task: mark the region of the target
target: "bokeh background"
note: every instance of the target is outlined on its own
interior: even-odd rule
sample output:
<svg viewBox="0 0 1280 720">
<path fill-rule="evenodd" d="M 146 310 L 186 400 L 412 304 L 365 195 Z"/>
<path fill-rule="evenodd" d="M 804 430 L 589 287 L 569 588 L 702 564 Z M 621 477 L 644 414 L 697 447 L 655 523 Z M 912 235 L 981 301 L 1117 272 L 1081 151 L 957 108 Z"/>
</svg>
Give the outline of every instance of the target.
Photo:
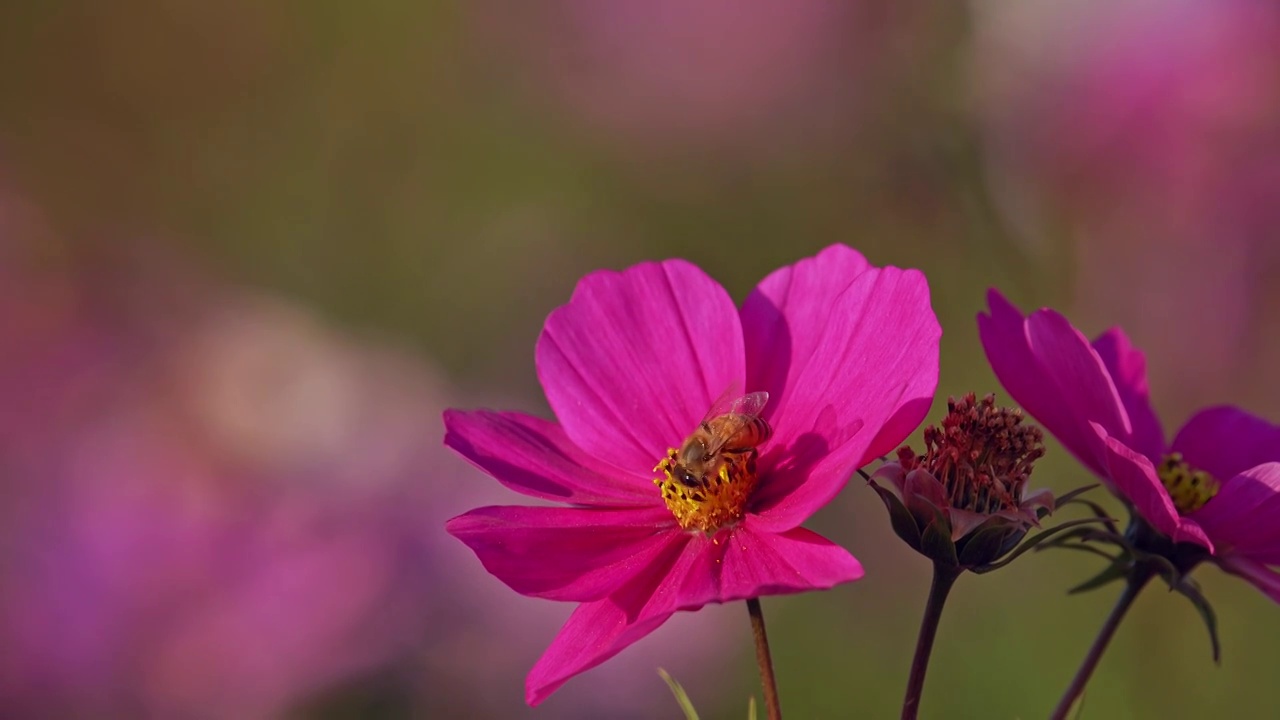
<svg viewBox="0 0 1280 720">
<path fill-rule="evenodd" d="M 1024 307 L 1055 305 L 1090 333 L 1121 323 L 1148 355 L 1154 397 L 1170 431 L 1198 406 L 1229 401 L 1276 420 L 1280 413 L 1280 6 L 1265 0 L 1012 0 L 755 3 L 730 0 L 621 2 L 307 3 L 64 0 L 3 5 L 0 21 L 0 716 L 18 718 L 679 718 L 655 668 L 669 668 L 708 718 L 741 717 L 757 684 L 745 610 L 736 605 L 687 614 L 532 710 L 523 705 L 523 677 L 572 608 L 514 595 L 441 530 L 444 519 L 478 505 L 519 501 L 441 448 L 440 410 L 487 405 L 546 413 L 531 357 L 542 319 L 587 271 L 676 255 L 696 261 L 740 298 L 768 271 L 838 241 L 860 248 L 874 263 L 923 268 L 944 328 L 940 404 L 948 394 L 997 389 L 974 330 L 986 287 L 997 285 Z M 765 600 L 782 696 L 790 717 L 895 717 L 928 580 L 927 564 L 895 540 L 878 500 L 856 482 L 811 524 L 863 559 L 868 578 L 826 593 Z M 1063 595 L 1096 568 L 1088 558 L 1043 553 L 959 585 L 944 619 L 922 710 L 934 718 L 1035 718 L 1048 714 L 1118 590 Z M 1155 590 L 1142 596 L 1088 690 L 1084 718 L 1271 717 L 1279 706 L 1280 610 L 1249 586 L 1207 567 L 1197 573 L 1218 609 L 1225 656 L 1214 668 L 1204 628 L 1184 600 Z M 1036 477 L 1061 491 L 1087 480 L 1054 444 Z"/>
</svg>

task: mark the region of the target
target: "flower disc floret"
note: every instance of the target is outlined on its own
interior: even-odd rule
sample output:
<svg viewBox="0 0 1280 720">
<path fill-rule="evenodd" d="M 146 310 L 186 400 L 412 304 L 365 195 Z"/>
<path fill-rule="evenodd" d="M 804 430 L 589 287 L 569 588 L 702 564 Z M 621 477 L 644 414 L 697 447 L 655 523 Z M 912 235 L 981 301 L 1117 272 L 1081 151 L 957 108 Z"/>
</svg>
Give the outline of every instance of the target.
<svg viewBox="0 0 1280 720">
<path fill-rule="evenodd" d="M 1220 488 L 1220 483 L 1205 471 L 1192 468 L 1184 459 L 1181 453 L 1174 452 L 1167 455 L 1157 468 L 1157 475 L 1180 514 L 1186 515 L 1202 508 L 1217 494 Z"/>
<path fill-rule="evenodd" d="M 654 483 L 659 486 L 664 502 L 675 517 L 681 528 L 688 530 L 697 530 L 710 534 L 740 521 L 744 515 L 749 500 L 758 483 L 757 466 L 758 453 L 755 449 L 726 455 L 719 464 L 716 472 L 692 484 L 683 479 L 678 470 L 678 449 L 672 447 L 666 456 L 653 471 L 663 473 L 663 477 L 654 479 Z"/>
</svg>

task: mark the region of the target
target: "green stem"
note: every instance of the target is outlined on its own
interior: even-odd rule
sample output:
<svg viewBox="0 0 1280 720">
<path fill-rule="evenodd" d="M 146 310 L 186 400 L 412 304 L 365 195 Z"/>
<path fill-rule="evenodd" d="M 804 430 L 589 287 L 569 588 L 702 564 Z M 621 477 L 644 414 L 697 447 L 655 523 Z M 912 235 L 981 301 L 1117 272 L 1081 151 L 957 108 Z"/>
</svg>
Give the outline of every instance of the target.
<svg viewBox="0 0 1280 720">
<path fill-rule="evenodd" d="M 749 598 L 747 602 L 754 636 L 767 716 L 769 720 L 781 720 L 781 711 L 764 619 L 760 602 L 758 598 Z"/>
<path fill-rule="evenodd" d="M 959 568 L 944 566 L 935 562 L 931 586 L 920 628 L 901 713 L 902 720 L 914 720 L 917 716 L 929 661 L 942 612 L 947 598 L 952 587 L 962 572 Z"/>
<path fill-rule="evenodd" d="M 1124 591 L 1109 614 L 1072 681 L 1064 693 L 1051 716 L 1051 720 L 1064 720 L 1084 690 L 1089 680 L 1122 620 L 1138 595 L 1153 576 L 1152 570 L 1139 566 L 1127 583 Z"/>
</svg>

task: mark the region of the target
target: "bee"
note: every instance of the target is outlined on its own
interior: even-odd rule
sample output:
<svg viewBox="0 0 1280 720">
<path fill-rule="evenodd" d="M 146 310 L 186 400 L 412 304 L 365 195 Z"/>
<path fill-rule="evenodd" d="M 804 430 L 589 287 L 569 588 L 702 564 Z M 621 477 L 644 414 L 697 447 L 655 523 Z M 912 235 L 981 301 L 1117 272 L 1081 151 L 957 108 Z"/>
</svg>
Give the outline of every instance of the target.
<svg viewBox="0 0 1280 720">
<path fill-rule="evenodd" d="M 730 402 L 728 392 L 714 404 L 697 428 L 669 458 L 670 477 L 690 488 L 705 487 L 720 475 L 726 464 L 733 471 L 745 470 L 753 474 L 757 449 L 772 436 L 772 427 L 759 416 L 768 399 L 768 393 L 762 391 L 748 394 Z"/>
</svg>

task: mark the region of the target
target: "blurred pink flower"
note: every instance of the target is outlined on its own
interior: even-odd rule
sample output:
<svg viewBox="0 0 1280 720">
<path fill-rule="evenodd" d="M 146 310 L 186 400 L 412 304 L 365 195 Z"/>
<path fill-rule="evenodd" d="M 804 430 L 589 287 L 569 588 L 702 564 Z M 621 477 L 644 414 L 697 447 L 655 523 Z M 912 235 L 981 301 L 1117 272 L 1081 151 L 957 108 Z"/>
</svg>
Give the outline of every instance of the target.
<svg viewBox="0 0 1280 720">
<path fill-rule="evenodd" d="M 535 7 L 499 2 L 480 18 L 480 28 L 503 40 L 491 42 L 511 51 L 510 64 L 538 88 L 538 95 L 562 104 L 574 122 L 626 151 L 661 152 L 739 150 L 750 144 L 755 155 L 843 132 L 866 102 L 863 96 L 878 67 L 873 58 L 892 45 L 899 12 L 892 3 L 745 3 L 729 0 L 596 3 L 582 0 L 556 0 Z"/>
<path fill-rule="evenodd" d="M 564 615 L 557 608 L 478 587 L 488 574 L 440 528 L 465 508 L 496 501 L 502 488 L 472 481 L 477 472 L 428 438 L 442 436 L 441 410 L 458 399 L 426 362 L 334 330 L 306 310 L 266 295 L 228 289 L 154 246 L 119 246 L 84 261 L 84 248 L 58 238 L 32 205 L 0 192 L 0 384 L 0 635 L 0 706 L 20 717 L 280 717 L 339 693 L 379 692 L 424 714 L 506 717 L 523 706 L 520 695 L 491 692 L 521 677 Z M 607 668 L 605 684 L 571 688 L 551 703 L 560 718 L 595 718 L 624 706 L 637 717 L 649 717 L 672 703 L 656 673 L 656 645 Z M 709 660 L 727 651 L 710 622 L 664 629 L 698 640 L 685 656 L 663 663 L 689 682 L 715 682 Z"/>
<path fill-rule="evenodd" d="M 841 489 L 853 470 L 894 447 L 922 421 L 937 382 L 939 326 L 930 308 L 926 282 L 919 272 L 873 268 L 856 251 L 834 245 L 820 254 L 769 275 L 738 311 L 723 288 L 696 267 L 679 259 L 589 275 L 580 282 L 571 300 L 548 317 L 536 350 L 539 377 L 559 424 L 516 413 L 449 411 L 445 443 L 510 488 L 535 498 L 570 503 L 573 507 L 483 507 L 449 521 L 448 530 L 474 550 L 489 571 L 523 595 L 582 603 L 527 678 L 527 701 L 536 706 L 572 676 L 598 665 L 657 628 L 676 612 L 733 600 L 827 588 L 862 576 L 861 566 L 847 551 L 799 526 Z M 725 388 L 744 387 L 773 399 L 764 411 L 776 433 L 759 447 L 721 465 L 716 480 L 683 476 L 675 450 Z"/>
<path fill-rule="evenodd" d="M 981 338 L 992 368 L 1010 395 L 1151 526 L 1176 542 L 1196 543 L 1210 551 L 1221 568 L 1240 575 L 1280 603 L 1280 575 L 1265 566 L 1280 565 L 1280 428 L 1232 406 L 1208 407 L 1192 416 L 1169 444 L 1149 399 L 1145 357 L 1117 327 L 1108 331 L 1091 343 L 1059 313 L 1044 308 L 1025 317 L 994 289 L 989 293 L 990 313 L 978 315 Z"/>
<path fill-rule="evenodd" d="M 1273 51 L 1280 38 L 1280 7 L 1251 0 L 1224 0 L 1215 3 L 1120 0 L 1116 2 L 1046 3 L 991 3 L 980 13 L 976 65 L 979 97 L 994 158 L 1002 168 L 1031 175 L 1082 210 L 1103 212 L 1123 206 L 1164 207 L 1170 212 L 1199 214 L 1212 207 L 1214 197 L 1265 179 L 1280 146 L 1273 129 L 1280 118 L 1280 60 Z"/>
<path fill-rule="evenodd" d="M 1082 317 L 1105 318 L 1126 328 L 1140 344 L 1159 354 L 1178 353 L 1193 336 L 1198 348 L 1198 363 L 1169 368 L 1160 381 L 1190 402 L 1221 396 L 1259 348 L 1260 324 L 1280 322 L 1261 298 L 1280 263 L 1271 248 L 1274 228 L 1280 225 L 1280 204 L 1274 201 L 1280 170 L 1280 47 L 1280 4 L 1250 0 L 1194 1 L 1120 0 L 1113 2 L 996 2 L 979 4 L 974 86 L 987 144 L 993 190 L 1020 238 L 1039 239 L 1053 236 L 1056 223 L 1064 222 L 1078 268 L 1073 275 L 1075 307 Z"/>
<path fill-rule="evenodd" d="M 425 460 L 420 439 L 438 428 L 436 402 L 415 371 L 394 375 L 370 356 L 297 325 L 298 313 L 277 311 L 270 301 L 234 301 L 150 349 L 123 325 L 99 332 L 128 350 L 96 356 L 91 401 L 77 400 L 75 418 L 53 417 L 38 445 L 22 445 L 31 433 L 3 438 L 6 502 L 25 509 L 5 530 L 6 575 L 12 580 L 0 595 L 0 618 L 11 640 L 0 653 L 0 696 L 29 716 L 76 714 L 119 716 L 137 714 L 266 717 L 278 715 L 329 684 L 365 672 L 405 651 L 419 623 L 424 573 L 410 570 L 421 560 L 407 506 L 422 503 L 412 479 Z M 271 370 L 274 395 L 262 388 L 240 409 L 290 429 L 228 435 L 229 403 L 246 396 L 259 370 Z M 209 367 L 226 368 L 229 353 L 258 353 L 257 361 L 220 385 L 210 384 Z M 324 436 L 326 451 L 344 458 L 321 467 L 317 447 L 296 444 L 317 435 L 314 422 L 338 423 L 343 432 Z M 55 375 L 39 394 L 55 401 L 82 388 L 59 386 Z M 263 348 L 258 328 L 281 348 L 306 348 L 287 357 Z M 335 361 L 346 366 L 308 387 L 316 372 Z M 207 340 L 195 363 L 187 344 Z M 364 442 L 363 433 L 382 435 L 382 444 Z"/>
</svg>

